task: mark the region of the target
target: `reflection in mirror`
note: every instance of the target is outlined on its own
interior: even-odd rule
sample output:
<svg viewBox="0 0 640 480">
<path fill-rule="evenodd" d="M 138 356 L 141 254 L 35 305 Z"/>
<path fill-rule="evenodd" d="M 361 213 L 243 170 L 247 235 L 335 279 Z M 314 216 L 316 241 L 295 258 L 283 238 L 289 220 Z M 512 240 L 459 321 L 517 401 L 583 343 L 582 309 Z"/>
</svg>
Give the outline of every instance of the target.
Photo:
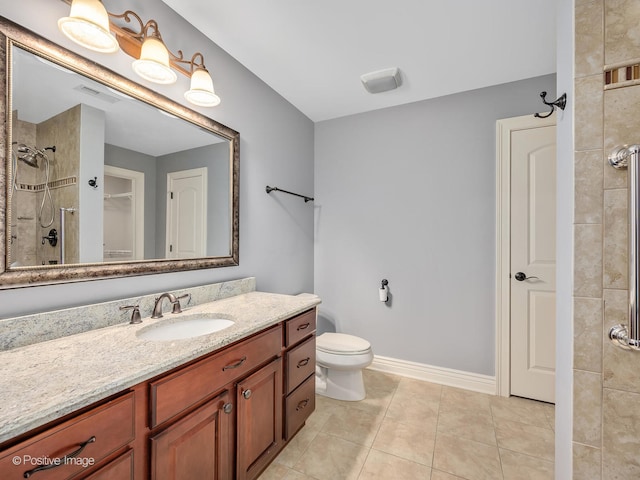
<svg viewBox="0 0 640 480">
<path fill-rule="evenodd" d="M 50 264 L 217 256 L 230 255 L 229 141 L 81 75 L 47 61 L 18 47 L 12 46 L 12 156 L 13 188 L 10 200 L 12 240 L 10 251 L 10 267 Z M 58 232 L 56 246 L 42 240 L 52 227 Z"/>
<path fill-rule="evenodd" d="M 0 173 L 7 186 L 6 196 L 0 198 L 0 212 L 5 218 L 4 236 L 0 231 L 0 288 L 65 281 L 237 265 L 239 254 L 239 133 L 58 46 L 0 17 L 0 53 L 3 67 L 0 80 L 9 87 L 5 105 L 6 122 L 0 126 L 6 143 L 0 164 Z"/>
</svg>

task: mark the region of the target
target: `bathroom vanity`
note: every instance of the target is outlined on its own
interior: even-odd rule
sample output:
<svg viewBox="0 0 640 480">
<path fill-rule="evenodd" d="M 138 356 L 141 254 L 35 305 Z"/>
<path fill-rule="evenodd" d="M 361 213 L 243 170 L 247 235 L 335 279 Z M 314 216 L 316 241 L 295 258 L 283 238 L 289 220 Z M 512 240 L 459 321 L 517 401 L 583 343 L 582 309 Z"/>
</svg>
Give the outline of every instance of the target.
<svg viewBox="0 0 640 480">
<path fill-rule="evenodd" d="M 121 324 L 0 353 L 4 366 L 16 369 L 16 384 L 0 394 L 0 401 L 13 404 L 0 411 L 0 478 L 87 479 L 155 479 L 176 478 L 255 479 L 302 426 L 315 407 L 315 334 L 317 297 L 304 298 L 258 292 L 251 292 L 187 309 L 180 315 L 165 314 L 161 320 L 144 319 L 140 325 Z M 222 315 L 234 320 L 233 326 L 219 332 L 182 340 L 153 341 L 140 339 L 144 332 L 168 322 L 178 322 L 195 315 Z M 35 390 L 19 393 L 20 389 L 40 376 L 42 380 Z"/>
</svg>

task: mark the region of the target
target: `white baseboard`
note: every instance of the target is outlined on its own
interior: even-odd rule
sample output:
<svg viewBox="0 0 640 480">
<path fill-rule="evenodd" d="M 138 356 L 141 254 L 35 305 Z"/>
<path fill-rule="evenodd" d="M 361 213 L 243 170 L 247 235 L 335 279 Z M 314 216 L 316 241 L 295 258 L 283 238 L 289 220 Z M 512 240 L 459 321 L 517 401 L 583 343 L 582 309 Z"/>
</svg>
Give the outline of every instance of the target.
<svg viewBox="0 0 640 480">
<path fill-rule="evenodd" d="M 438 384 L 484 393 L 494 395 L 496 395 L 496 382 L 495 377 L 486 375 L 439 367 L 375 355 L 372 364 L 367 368 L 374 370 L 411 378 L 427 381 Z"/>
</svg>

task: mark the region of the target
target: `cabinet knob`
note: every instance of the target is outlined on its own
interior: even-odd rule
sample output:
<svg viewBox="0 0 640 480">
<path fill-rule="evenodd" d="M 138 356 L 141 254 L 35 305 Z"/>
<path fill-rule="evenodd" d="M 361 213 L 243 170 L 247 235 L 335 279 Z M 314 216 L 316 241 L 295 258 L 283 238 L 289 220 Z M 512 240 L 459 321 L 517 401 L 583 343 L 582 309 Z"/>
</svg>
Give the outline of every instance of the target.
<svg viewBox="0 0 640 480">
<path fill-rule="evenodd" d="M 250 389 L 246 389 L 248 390 L 243 391 L 242 395 L 245 399 L 249 399 L 251 397 L 252 393 Z"/>
<path fill-rule="evenodd" d="M 233 404 L 231 403 L 227 403 L 223 405 L 223 410 L 225 414 L 229 414 L 232 412 L 233 408 Z"/>
</svg>

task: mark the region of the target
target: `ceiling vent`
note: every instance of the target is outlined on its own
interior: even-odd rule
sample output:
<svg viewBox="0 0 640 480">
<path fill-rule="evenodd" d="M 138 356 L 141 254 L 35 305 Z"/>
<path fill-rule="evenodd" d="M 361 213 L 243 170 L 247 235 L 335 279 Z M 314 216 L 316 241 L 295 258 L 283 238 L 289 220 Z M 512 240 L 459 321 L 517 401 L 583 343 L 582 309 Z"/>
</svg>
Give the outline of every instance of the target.
<svg viewBox="0 0 640 480">
<path fill-rule="evenodd" d="M 402 84 L 402 80 L 400 72 L 398 68 L 394 67 L 364 74 L 360 77 L 364 88 L 370 93 L 374 94 L 396 89 Z"/>
<path fill-rule="evenodd" d="M 98 90 L 88 87 L 82 84 L 80 84 L 72 89 L 75 90 L 111 104 L 117 103 L 121 100 Z"/>
</svg>

